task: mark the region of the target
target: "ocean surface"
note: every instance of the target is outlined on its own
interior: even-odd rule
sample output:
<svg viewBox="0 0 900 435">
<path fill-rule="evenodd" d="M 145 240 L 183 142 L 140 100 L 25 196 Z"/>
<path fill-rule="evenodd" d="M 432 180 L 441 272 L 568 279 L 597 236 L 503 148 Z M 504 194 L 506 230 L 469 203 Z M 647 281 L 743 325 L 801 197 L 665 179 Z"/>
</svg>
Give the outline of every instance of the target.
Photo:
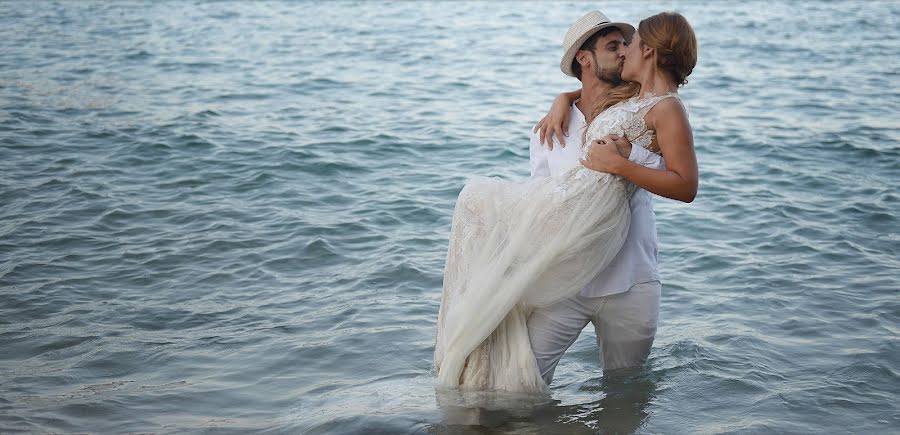
<svg viewBox="0 0 900 435">
<path fill-rule="evenodd" d="M 900 419 L 900 2 L 781 1 L 545 3 L 459 2 L 119 2 L 81 1 L 0 1 L 0 432 L 419 433 L 899 433 Z M 699 195 L 691 205 L 656 197 L 663 291 L 659 332 L 645 369 L 603 375 L 590 326 L 562 359 L 548 399 L 491 394 L 461 397 L 434 388 L 432 355 L 449 226 L 456 196 L 471 174 L 518 179 L 528 176 L 528 132 L 559 92 L 579 86 L 557 69 L 563 35 L 570 24 L 591 8 L 629 23 L 663 10 L 679 10 L 693 23 L 700 45 L 699 63 L 681 93 L 690 111 L 701 175 Z"/>
</svg>

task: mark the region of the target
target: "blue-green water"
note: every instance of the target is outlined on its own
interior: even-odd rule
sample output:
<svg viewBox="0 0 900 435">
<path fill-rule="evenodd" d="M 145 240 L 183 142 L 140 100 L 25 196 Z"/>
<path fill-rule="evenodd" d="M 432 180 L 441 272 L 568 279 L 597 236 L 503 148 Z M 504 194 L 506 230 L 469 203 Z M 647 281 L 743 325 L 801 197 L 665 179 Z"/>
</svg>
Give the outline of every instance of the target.
<svg viewBox="0 0 900 435">
<path fill-rule="evenodd" d="M 484 431 L 515 433 L 643 432 L 648 433 L 896 433 L 900 428 L 900 84 L 900 4 L 893 2 L 753 2 L 453 3 L 59 2 L 0 2 L 0 432 L 239 432 L 380 433 Z M 603 377 L 590 327 L 563 358 L 548 402 L 536 404 L 499 396 L 471 408 L 438 405 L 431 364 L 444 256 L 454 199 L 468 175 L 527 176 L 527 132 L 558 92 L 578 85 L 558 71 L 561 38 L 572 21 L 598 6 L 613 19 L 633 22 L 661 10 L 678 9 L 694 24 L 700 44 L 699 63 L 682 93 L 691 113 L 701 174 L 700 194 L 692 205 L 656 198 L 663 294 L 659 333 L 646 369 Z"/>
</svg>

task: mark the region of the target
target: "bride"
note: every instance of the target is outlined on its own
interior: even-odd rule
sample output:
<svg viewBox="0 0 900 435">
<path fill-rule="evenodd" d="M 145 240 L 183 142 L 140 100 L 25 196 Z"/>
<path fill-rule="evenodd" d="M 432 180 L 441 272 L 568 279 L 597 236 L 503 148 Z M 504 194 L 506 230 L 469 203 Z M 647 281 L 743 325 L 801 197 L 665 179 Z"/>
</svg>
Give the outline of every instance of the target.
<svg viewBox="0 0 900 435">
<path fill-rule="evenodd" d="M 696 38 L 686 19 L 678 13 L 661 13 L 642 20 L 626 51 L 621 77 L 639 87 L 637 95 L 613 105 L 599 104 L 585 133 L 587 146 L 582 152 L 582 158 L 561 176 L 518 182 L 482 177 L 472 178 L 459 194 L 453 217 L 445 269 L 434 359 L 439 383 L 446 387 L 523 392 L 548 392 L 530 347 L 526 321 L 533 308 L 546 306 L 577 293 L 611 261 L 623 244 L 630 222 L 629 196 L 638 187 L 660 195 L 690 202 L 696 193 L 698 176 L 691 131 L 686 112 L 676 94 L 696 63 Z M 634 164 L 619 154 L 618 149 L 630 150 L 633 144 L 665 156 L 665 170 L 651 169 Z"/>
</svg>

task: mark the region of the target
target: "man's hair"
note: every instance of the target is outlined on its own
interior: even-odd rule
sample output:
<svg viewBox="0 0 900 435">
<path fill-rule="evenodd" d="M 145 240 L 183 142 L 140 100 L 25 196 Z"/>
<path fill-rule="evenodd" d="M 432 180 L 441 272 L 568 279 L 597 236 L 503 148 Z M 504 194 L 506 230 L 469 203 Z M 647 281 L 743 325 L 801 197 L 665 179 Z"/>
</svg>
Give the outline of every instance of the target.
<svg viewBox="0 0 900 435">
<path fill-rule="evenodd" d="M 619 28 L 612 26 L 601 29 L 589 37 L 581 46 L 579 50 L 593 51 L 598 40 L 604 36 L 608 35 L 610 33 L 617 31 L 622 32 Z M 582 71 L 581 66 L 578 62 L 577 58 L 573 58 L 571 69 L 577 79 L 581 80 Z"/>
</svg>

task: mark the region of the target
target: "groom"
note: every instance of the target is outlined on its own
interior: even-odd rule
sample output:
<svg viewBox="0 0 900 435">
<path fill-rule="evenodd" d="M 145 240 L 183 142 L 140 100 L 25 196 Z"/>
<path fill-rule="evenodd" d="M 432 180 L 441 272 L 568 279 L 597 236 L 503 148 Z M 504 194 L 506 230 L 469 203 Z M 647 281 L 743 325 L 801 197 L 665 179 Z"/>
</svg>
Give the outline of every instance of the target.
<svg viewBox="0 0 900 435">
<path fill-rule="evenodd" d="M 562 354 L 571 346 L 588 323 L 593 323 L 599 347 L 601 367 L 606 370 L 640 366 L 646 362 L 656 333 L 661 286 L 657 265 L 657 246 L 655 220 L 649 193 L 638 188 L 630 200 L 631 224 L 623 246 L 613 261 L 578 294 L 551 306 L 535 309 L 527 323 L 531 345 L 543 378 L 549 385 Z M 593 11 L 586 14 L 570 27 L 564 39 L 564 52 L 560 66 L 562 72 L 580 80 L 582 85 L 581 97 L 570 108 L 567 136 L 559 138 L 564 142 L 553 146 L 553 135 L 548 135 L 549 147 L 544 147 L 538 133 L 532 131 L 530 141 L 531 178 L 560 175 L 576 161 L 581 154 L 583 128 L 595 105 L 602 97 L 622 83 L 620 75 L 626 45 L 636 30 L 631 25 L 611 22 L 603 13 Z M 659 158 L 640 146 L 617 151 L 635 163 L 660 169 L 663 164 Z"/>
</svg>

